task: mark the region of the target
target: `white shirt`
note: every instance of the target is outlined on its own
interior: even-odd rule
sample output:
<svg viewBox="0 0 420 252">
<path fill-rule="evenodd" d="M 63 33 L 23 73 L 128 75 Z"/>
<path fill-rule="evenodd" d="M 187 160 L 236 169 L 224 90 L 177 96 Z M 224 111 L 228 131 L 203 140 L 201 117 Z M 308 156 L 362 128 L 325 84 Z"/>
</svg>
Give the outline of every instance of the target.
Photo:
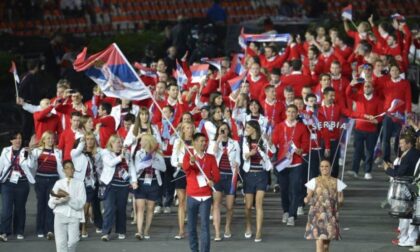
<svg viewBox="0 0 420 252">
<path fill-rule="evenodd" d="M 305 184 L 306 187 L 311 190 L 314 191 L 316 187 L 316 178 L 312 178 L 310 181 Z M 337 190 L 338 192 L 342 192 L 347 186 L 346 184 L 339 179 L 337 179 Z"/>
</svg>

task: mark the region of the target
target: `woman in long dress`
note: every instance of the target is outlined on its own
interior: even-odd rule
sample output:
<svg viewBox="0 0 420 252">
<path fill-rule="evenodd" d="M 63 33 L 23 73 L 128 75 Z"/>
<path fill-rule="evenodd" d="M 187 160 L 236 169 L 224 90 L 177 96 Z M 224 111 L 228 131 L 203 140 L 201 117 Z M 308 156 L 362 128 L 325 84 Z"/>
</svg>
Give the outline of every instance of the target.
<svg viewBox="0 0 420 252">
<path fill-rule="evenodd" d="M 320 162 L 320 176 L 312 179 L 304 185 L 307 187 L 307 195 L 303 201 L 311 206 L 308 215 L 308 221 L 306 227 L 305 238 L 309 240 L 316 240 L 316 252 L 328 252 L 331 239 L 332 240 L 340 240 L 338 207 L 342 205 L 343 201 L 343 190 L 347 187 L 342 181 L 331 176 L 331 164 L 327 159 Z"/>
</svg>

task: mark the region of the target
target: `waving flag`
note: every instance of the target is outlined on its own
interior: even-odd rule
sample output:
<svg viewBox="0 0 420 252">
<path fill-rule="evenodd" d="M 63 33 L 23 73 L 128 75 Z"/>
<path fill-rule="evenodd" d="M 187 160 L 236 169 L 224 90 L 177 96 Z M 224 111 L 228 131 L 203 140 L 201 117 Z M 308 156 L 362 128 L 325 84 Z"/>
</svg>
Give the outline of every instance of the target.
<svg viewBox="0 0 420 252">
<path fill-rule="evenodd" d="M 87 50 L 86 46 L 83 50 L 77 57 L 73 65 L 75 70 L 79 72 L 84 71 L 87 76 L 97 83 L 106 96 L 134 100 L 142 100 L 151 97 L 150 91 L 149 90 L 140 79 L 121 51 L 115 43 L 113 43 L 106 49 L 93 55 L 86 59 Z"/>
<path fill-rule="evenodd" d="M 244 35 L 243 37 L 244 33 L 244 29 L 242 26 L 240 34 L 238 38 L 238 43 L 240 47 L 244 50 L 245 50 L 247 46 L 246 43 Z"/>
<path fill-rule="evenodd" d="M 235 54 L 233 57 L 231 66 L 231 70 L 237 74 L 240 75 L 247 70 L 245 68 L 243 65 L 242 66 L 240 54 Z"/>
<path fill-rule="evenodd" d="M 11 67 L 9 71 L 9 72 L 13 74 L 15 82 L 18 83 L 20 83 L 20 81 L 17 71 L 16 65 L 14 61 L 11 62 Z"/>
<path fill-rule="evenodd" d="M 393 100 L 392 101 L 390 107 L 387 111 L 387 112 L 392 113 L 396 112 L 399 108 L 405 104 L 405 102 L 399 99 L 395 99 Z"/>
<path fill-rule="evenodd" d="M 290 165 L 292 163 L 293 157 L 294 152 L 298 149 L 292 141 L 291 144 L 289 144 L 282 149 L 283 153 L 281 154 L 281 158 L 274 164 L 277 171 L 280 172 Z"/>
<path fill-rule="evenodd" d="M 240 75 L 232 79 L 228 80 L 228 85 L 229 83 L 232 92 L 239 90 L 246 75 L 246 72 L 245 72 Z"/>
<path fill-rule="evenodd" d="M 237 182 L 238 174 L 235 170 L 232 175 L 231 184 L 230 188 L 229 193 L 234 195 L 236 191 L 237 186 Z"/>
<path fill-rule="evenodd" d="M 394 13 L 396 14 L 392 14 L 391 17 L 393 19 L 397 19 L 395 20 L 400 21 L 404 22 L 405 21 L 405 17 L 398 13 Z"/>
<path fill-rule="evenodd" d="M 146 76 L 152 78 L 157 78 L 157 71 L 151 68 L 146 67 L 143 65 L 137 62 L 135 62 L 134 65 L 134 67 L 140 71 L 140 75 L 142 76 Z"/>
<path fill-rule="evenodd" d="M 138 165 L 138 169 L 142 169 L 147 168 L 152 166 L 153 156 L 151 153 L 148 153 L 143 157 Z"/>
<path fill-rule="evenodd" d="M 198 64 L 190 67 L 190 72 L 191 70 L 192 76 L 191 83 L 198 83 L 203 79 L 205 78 L 208 72 L 209 66 L 208 64 Z"/>
<path fill-rule="evenodd" d="M 374 160 L 382 156 L 383 155 L 381 139 L 381 135 L 382 133 L 383 127 L 381 127 L 380 132 L 379 132 L 377 141 L 374 148 L 373 160 Z"/>
<path fill-rule="evenodd" d="M 187 84 L 188 80 L 188 78 L 185 73 L 181 65 L 176 60 L 176 70 L 173 71 L 173 75 L 176 79 L 177 81 L 177 85 L 181 88 L 179 89 L 183 89 L 184 85 Z"/>
<path fill-rule="evenodd" d="M 290 34 L 247 34 L 243 33 L 243 28 L 239 37 L 239 43 L 243 49 L 244 44 L 246 49 L 246 42 L 283 42 L 287 43 L 291 37 Z"/>
<path fill-rule="evenodd" d="M 207 58 L 203 58 L 202 57 L 201 62 L 209 64 L 215 67 L 219 71 L 221 71 L 221 61 L 225 58 L 221 57 L 219 58 L 215 58 L 211 59 Z"/>
<path fill-rule="evenodd" d="M 349 5 L 344 8 L 343 7 L 342 13 L 342 17 L 345 19 L 352 20 L 352 6 L 350 3 Z"/>
</svg>

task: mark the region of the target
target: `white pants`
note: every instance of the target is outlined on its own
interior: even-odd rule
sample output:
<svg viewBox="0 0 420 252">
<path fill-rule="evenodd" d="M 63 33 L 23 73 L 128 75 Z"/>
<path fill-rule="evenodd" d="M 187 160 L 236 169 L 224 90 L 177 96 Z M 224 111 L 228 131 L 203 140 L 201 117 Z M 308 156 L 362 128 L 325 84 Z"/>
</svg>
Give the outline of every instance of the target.
<svg viewBox="0 0 420 252">
<path fill-rule="evenodd" d="M 56 213 L 54 221 L 54 228 L 56 247 L 57 252 L 76 252 L 76 246 L 79 240 L 79 231 L 80 219 L 66 217 Z"/>
<path fill-rule="evenodd" d="M 399 219 L 399 227 L 400 231 L 399 240 L 399 244 L 409 244 L 413 246 L 417 243 L 416 242 L 418 235 L 418 227 L 410 224 L 412 221 L 412 219 Z"/>
</svg>

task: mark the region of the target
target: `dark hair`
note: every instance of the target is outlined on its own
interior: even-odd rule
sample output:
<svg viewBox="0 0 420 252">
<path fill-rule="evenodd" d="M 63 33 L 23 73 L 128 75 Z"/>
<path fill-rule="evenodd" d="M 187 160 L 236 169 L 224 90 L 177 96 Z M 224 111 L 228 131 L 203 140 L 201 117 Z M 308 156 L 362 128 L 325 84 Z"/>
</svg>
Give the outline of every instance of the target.
<svg viewBox="0 0 420 252">
<path fill-rule="evenodd" d="M 69 118 L 72 118 L 74 116 L 81 117 L 82 115 L 82 113 L 78 111 L 75 111 L 71 112 L 71 117 Z"/>
<path fill-rule="evenodd" d="M 168 91 L 172 86 L 174 86 L 178 89 L 179 88 L 177 84 L 173 83 L 172 83 L 168 85 L 167 86 Z"/>
<path fill-rule="evenodd" d="M 331 66 L 333 64 L 340 66 L 341 69 L 341 63 L 337 60 L 335 60 L 331 62 Z"/>
<path fill-rule="evenodd" d="M 12 130 L 14 131 L 10 132 L 9 136 L 9 140 L 11 141 L 16 139 L 18 135 L 22 135 L 20 136 L 23 137 L 23 134 L 21 130 Z"/>
<path fill-rule="evenodd" d="M 259 139 L 262 137 L 261 128 L 258 122 L 253 120 L 246 122 L 246 125 L 248 125 L 254 129 L 255 129 L 256 133 L 256 138 L 258 142 L 259 140 L 258 144 L 260 148 L 260 149 L 264 151 L 264 146 L 261 140 Z M 252 140 L 251 137 L 252 136 L 247 136 L 246 139 L 249 145 L 251 145 Z"/>
<path fill-rule="evenodd" d="M 71 164 L 73 168 L 74 171 L 75 168 L 73 162 L 70 160 L 65 160 L 63 163 L 63 169 L 67 164 Z"/>
<path fill-rule="evenodd" d="M 308 102 L 309 98 L 313 98 L 317 99 L 316 95 L 312 93 L 311 93 L 307 95 L 305 99 L 306 102 L 307 100 Z"/>
<path fill-rule="evenodd" d="M 271 74 L 277 75 L 281 75 L 281 70 L 278 68 L 273 68 L 271 72 Z"/>
<path fill-rule="evenodd" d="M 217 109 L 221 109 L 219 110 L 223 111 L 221 106 L 213 106 L 215 107 L 211 107 L 209 113 L 209 117 L 208 117 L 210 122 L 211 122 L 217 127 L 222 121 L 223 120 L 218 121 L 214 121 L 214 117 L 213 119 L 215 112 L 216 114 Z"/>
<path fill-rule="evenodd" d="M 205 134 L 201 133 L 202 132 L 198 132 L 194 134 L 193 137 L 193 141 L 199 140 L 198 139 L 198 138 L 203 137 L 207 139 Z"/>
<path fill-rule="evenodd" d="M 326 87 L 323 91 L 323 95 L 326 95 L 331 92 L 335 92 L 335 89 L 332 87 Z"/>
<path fill-rule="evenodd" d="M 331 81 L 331 75 L 327 73 L 321 73 L 319 76 L 319 80 L 320 80 L 325 76 L 327 76 Z"/>
<path fill-rule="evenodd" d="M 413 135 L 408 132 L 406 132 L 402 134 L 401 133 L 400 140 L 403 139 L 406 143 L 407 144 L 412 144 L 410 145 L 415 146 L 416 140 L 416 139 Z"/>
<path fill-rule="evenodd" d="M 131 110 L 133 105 L 131 100 L 130 99 L 128 106 L 128 110 L 130 111 Z M 122 99 L 118 99 L 116 100 L 117 104 L 121 105 L 122 103 Z"/>
<path fill-rule="evenodd" d="M 130 113 L 126 114 L 124 117 L 124 121 L 129 121 L 133 123 L 135 122 L 135 115 Z"/>
<path fill-rule="evenodd" d="M 28 60 L 26 65 L 29 71 L 32 70 L 34 70 L 40 66 L 40 61 L 37 59 L 30 59 Z"/>
<path fill-rule="evenodd" d="M 190 112 L 184 112 L 181 117 L 181 122 L 184 116 L 185 115 L 189 115 L 191 119 L 192 123 L 194 121 L 193 116 Z"/>
<path fill-rule="evenodd" d="M 317 56 L 321 53 L 320 52 L 318 48 L 314 46 L 310 46 L 308 50 L 309 52 L 309 50 L 313 51 L 316 56 Z"/>
<path fill-rule="evenodd" d="M 210 104 L 209 103 L 210 107 L 220 106 L 223 107 L 224 105 L 222 101 L 222 105 L 216 105 L 215 103 L 215 99 L 218 97 L 222 97 L 223 99 L 222 93 L 221 93 L 217 91 L 213 92 L 210 95 L 210 96 L 209 100 Z"/>
<path fill-rule="evenodd" d="M 111 115 L 110 114 L 112 110 L 112 105 L 110 103 L 106 102 L 103 102 L 99 105 L 103 108 L 102 109 L 106 111 L 107 115 Z"/>
<path fill-rule="evenodd" d="M 168 108 L 172 114 L 173 112 L 174 114 L 175 110 L 172 106 L 168 105 L 167 105 L 163 107 L 161 107 L 163 108 L 161 109 Z"/>
<path fill-rule="evenodd" d="M 246 113 L 248 114 L 252 114 L 251 113 L 250 107 L 252 103 L 254 103 L 258 105 L 259 107 L 258 112 L 262 115 L 264 115 L 264 111 L 261 105 L 258 100 L 254 99 L 251 99 L 248 104 L 246 109 Z"/>
<path fill-rule="evenodd" d="M 214 140 L 216 141 L 218 139 L 219 135 L 219 130 L 222 126 L 226 125 L 229 131 L 227 136 L 230 138 L 232 138 L 232 135 L 230 127 L 228 123 L 224 122 L 222 122 L 217 128 Z"/>
<path fill-rule="evenodd" d="M 294 90 L 293 87 L 289 85 L 290 86 L 285 87 L 284 91 L 291 93 L 292 91 L 294 94 Z"/>
<path fill-rule="evenodd" d="M 290 108 L 292 108 L 296 110 L 296 112 L 299 111 L 296 105 L 294 104 L 290 104 L 286 106 L 286 110 Z"/>
<path fill-rule="evenodd" d="M 300 71 L 302 67 L 302 63 L 301 60 L 298 59 L 294 59 L 296 60 L 293 60 L 290 62 L 292 67 L 293 71 Z"/>
<path fill-rule="evenodd" d="M 362 50 L 366 52 L 371 52 L 372 50 L 372 45 L 366 40 L 361 40 L 359 44 L 360 45 Z"/>
</svg>

